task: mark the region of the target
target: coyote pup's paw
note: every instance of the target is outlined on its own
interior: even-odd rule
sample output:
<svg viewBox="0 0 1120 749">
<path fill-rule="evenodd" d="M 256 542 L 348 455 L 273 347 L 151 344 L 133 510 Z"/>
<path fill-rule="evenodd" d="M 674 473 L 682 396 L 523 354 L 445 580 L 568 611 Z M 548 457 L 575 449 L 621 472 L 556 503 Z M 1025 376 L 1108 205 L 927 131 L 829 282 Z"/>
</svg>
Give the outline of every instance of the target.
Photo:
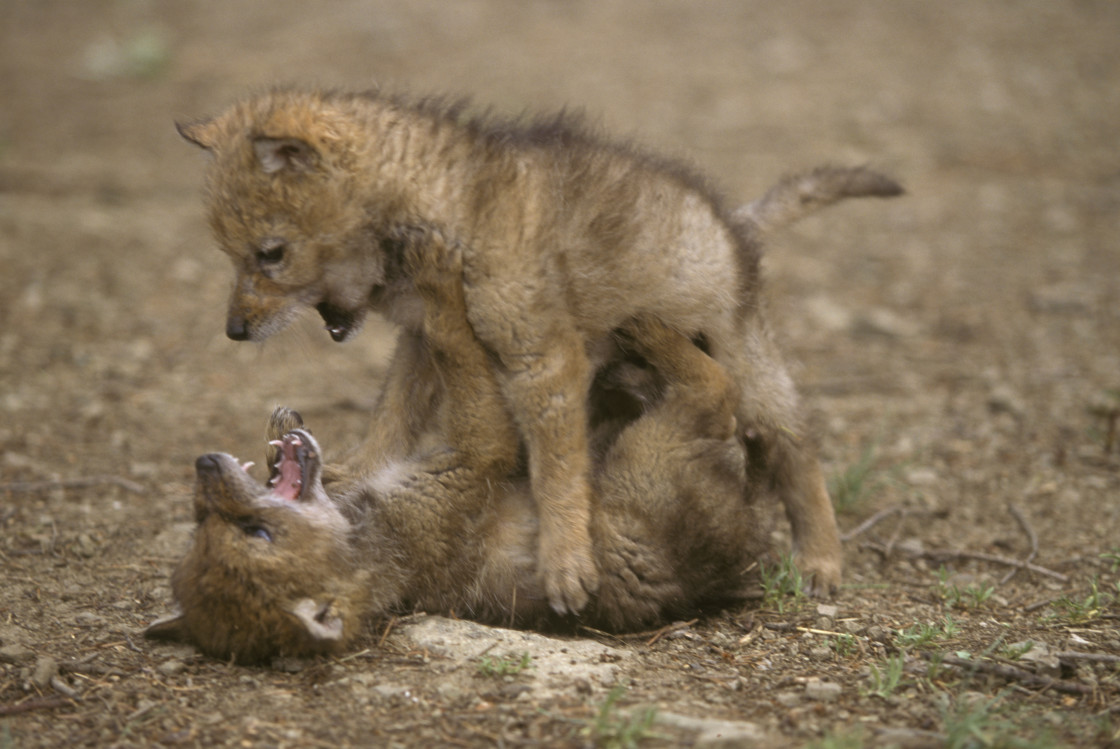
<svg viewBox="0 0 1120 749">
<path fill-rule="evenodd" d="M 458 242 L 448 238 L 441 232 L 434 230 L 430 230 L 410 235 L 405 254 L 405 268 L 420 293 L 429 295 L 442 296 L 451 290 L 452 279 L 461 292 L 462 280 L 462 253 Z"/>
<path fill-rule="evenodd" d="M 462 257 L 457 244 L 447 242 L 442 234 L 433 232 L 425 235 L 423 240 L 410 247 L 406 260 L 417 292 L 425 303 L 424 336 L 438 354 L 445 355 L 475 339 L 467 321 L 467 309 L 462 277 Z"/>
<path fill-rule="evenodd" d="M 266 440 L 268 444 L 266 450 L 267 465 L 272 469 L 275 465 L 279 457 L 279 447 L 273 443 L 282 439 L 284 435 L 293 430 L 304 427 L 304 423 L 300 414 L 293 409 L 283 406 L 277 406 L 270 416 L 266 430 Z"/>
<path fill-rule="evenodd" d="M 819 464 L 816 460 L 808 460 L 801 477 L 810 479 L 801 484 L 801 502 L 796 508 L 798 515 L 796 519 L 791 515 L 791 520 L 794 524 L 793 542 L 794 558 L 810 595 L 827 598 L 834 594 L 840 586 L 843 554 L 834 511 Z"/>
<path fill-rule="evenodd" d="M 801 574 L 806 592 L 811 596 L 818 598 L 830 598 L 837 593 L 842 577 L 841 555 L 838 548 L 835 553 L 817 554 L 806 553 L 801 551 L 795 553 L 794 560 Z"/>
<path fill-rule="evenodd" d="M 569 533 L 567 538 L 558 541 L 542 527 L 540 551 L 540 562 L 545 589 L 551 606 L 558 614 L 577 614 L 587 605 L 591 594 L 597 592 L 599 585 L 599 573 L 592 556 L 590 539 L 585 530 L 578 541 L 571 537 L 577 534 Z"/>
</svg>

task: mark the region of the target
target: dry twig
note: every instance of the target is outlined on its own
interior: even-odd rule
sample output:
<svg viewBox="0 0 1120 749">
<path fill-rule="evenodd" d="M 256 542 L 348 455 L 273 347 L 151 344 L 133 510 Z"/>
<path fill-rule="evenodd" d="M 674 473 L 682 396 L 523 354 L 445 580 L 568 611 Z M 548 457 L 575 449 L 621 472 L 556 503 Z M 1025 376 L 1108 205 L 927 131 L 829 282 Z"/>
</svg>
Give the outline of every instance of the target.
<svg viewBox="0 0 1120 749">
<path fill-rule="evenodd" d="M 1106 654 L 1088 653 L 1084 653 L 1073 651 L 1063 651 L 1052 654 L 1060 660 L 1073 661 L 1080 660 L 1101 663 L 1120 663 L 1120 656 Z"/>
<path fill-rule="evenodd" d="M 651 646 L 668 633 L 683 629 L 687 629 L 700 620 L 695 618 L 686 622 L 676 622 L 666 626 L 654 632 L 651 638 L 644 644 Z"/>
<path fill-rule="evenodd" d="M 1015 667 L 982 660 L 972 660 L 950 655 L 921 652 L 922 657 L 933 660 L 936 656 L 941 664 L 948 665 L 974 672 L 980 672 L 1019 682 L 1025 686 L 1040 689 L 1048 689 L 1071 694 L 1093 694 L 1094 688 L 1085 684 L 1046 677 Z"/>
<path fill-rule="evenodd" d="M 898 546 L 898 550 L 910 556 L 924 558 L 934 561 L 943 561 L 949 559 L 965 559 L 986 562 L 1020 568 L 1064 582 L 1068 582 L 1068 576 L 1041 566 L 1006 557 L 979 552 L 947 550 L 916 550 Z M 864 542 L 859 547 L 870 549 L 886 556 L 889 550 L 882 544 L 870 542 Z"/>
<path fill-rule="evenodd" d="M 378 641 L 377 647 L 381 649 L 384 645 L 394 627 L 399 620 L 397 616 L 392 616 L 386 625 L 381 636 Z"/>
<path fill-rule="evenodd" d="M 32 699 L 19 703 L 4 705 L 0 705 L 0 716 L 12 715 L 31 711 L 51 709 L 72 705 L 72 701 L 68 698 L 52 697 L 50 698 L 44 698 Z"/>
<path fill-rule="evenodd" d="M 1014 504 L 1009 504 L 1008 509 L 1028 538 L 1032 550 L 1024 561 L 1026 563 L 1031 563 L 1037 555 L 1039 546 L 1038 536 L 1023 513 Z M 996 585 L 1002 585 L 1015 576 L 1021 568 L 1019 567 L 1013 567 Z"/>
<path fill-rule="evenodd" d="M 846 534 L 842 535 L 841 539 L 844 543 L 850 541 L 869 530 L 880 522 L 896 514 L 905 515 L 909 513 L 900 506 L 894 506 L 880 511 L 871 516 Z"/>
</svg>

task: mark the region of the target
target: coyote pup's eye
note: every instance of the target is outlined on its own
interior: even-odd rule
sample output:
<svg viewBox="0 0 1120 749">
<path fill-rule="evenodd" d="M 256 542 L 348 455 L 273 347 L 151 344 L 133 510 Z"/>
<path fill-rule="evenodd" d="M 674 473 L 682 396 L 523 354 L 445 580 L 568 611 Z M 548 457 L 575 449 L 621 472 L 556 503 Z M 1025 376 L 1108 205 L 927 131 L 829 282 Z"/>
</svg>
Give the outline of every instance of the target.
<svg viewBox="0 0 1120 749">
<path fill-rule="evenodd" d="M 264 270 L 276 266 L 283 261 L 287 249 L 287 245 L 282 239 L 264 239 L 256 253 L 257 260 L 259 264 Z"/>
<path fill-rule="evenodd" d="M 261 525 L 250 523 L 239 524 L 239 526 L 246 536 L 253 538 L 257 538 L 265 541 L 271 543 L 273 539 L 272 535 L 268 529 Z"/>
</svg>

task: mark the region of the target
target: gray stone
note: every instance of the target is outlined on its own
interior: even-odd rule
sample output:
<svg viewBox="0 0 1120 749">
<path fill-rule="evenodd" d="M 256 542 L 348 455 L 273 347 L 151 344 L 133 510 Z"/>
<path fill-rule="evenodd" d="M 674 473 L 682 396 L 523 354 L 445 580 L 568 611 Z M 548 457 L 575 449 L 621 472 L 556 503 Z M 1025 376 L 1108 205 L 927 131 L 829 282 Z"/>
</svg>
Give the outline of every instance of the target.
<svg viewBox="0 0 1120 749">
<path fill-rule="evenodd" d="M 807 698 L 814 700 L 825 702 L 831 702 L 837 700 L 841 694 L 842 690 L 841 686 L 835 683 L 817 680 L 810 680 L 806 685 L 805 693 Z"/>
<path fill-rule="evenodd" d="M 52 678 L 58 674 L 59 666 L 58 661 L 52 657 L 48 656 L 40 656 L 36 661 L 31 677 L 31 681 L 37 688 L 44 689 L 49 685 Z"/>
<path fill-rule="evenodd" d="M 161 674 L 167 676 L 173 676 L 182 673 L 186 668 L 186 664 L 179 660 L 175 659 L 171 659 L 162 663 L 157 667 L 157 671 Z"/>
<path fill-rule="evenodd" d="M 714 749 L 718 747 L 753 746 L 764 741 L 766 735 L 756 724 L 746 722 L 706 719 L 666 712 L 657 714 L 654 721 L 656 725 L 697 733 L 693 746 Z"/>
<path fill-rule="evenodd" d="M 30 662 L 34 657 L 34 652 L 18 643 L 14 643 L 0 647 L 0 663 L 14 664 L 18 665 Z"/>
<path fill-rule="evenodd" d="M 532 667 L 518 678 L 532 678 L 534 698 L 540 700 L 575 691 L 578 684 L 585 683 L 605 689 L 617 683 L 621 664 L 631 659 L 631 653 L 588 640 L 565 640 L 542 636 L 535 633 L 498 628 L 435 616 L 426 616 L 397 625 L 397 635 L 408 640 L 414 649 L 427 651 L 453 661 L 465 672 L 473 674 L 483 654 L 498 655 L 531 653 Z"/>
</svg>

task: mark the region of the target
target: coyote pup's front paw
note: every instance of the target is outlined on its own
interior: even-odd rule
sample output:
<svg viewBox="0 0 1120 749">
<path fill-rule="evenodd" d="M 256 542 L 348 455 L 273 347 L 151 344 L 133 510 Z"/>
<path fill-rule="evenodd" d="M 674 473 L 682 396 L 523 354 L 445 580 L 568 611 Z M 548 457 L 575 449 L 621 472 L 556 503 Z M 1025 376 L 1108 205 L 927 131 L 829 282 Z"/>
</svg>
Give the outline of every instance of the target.
<svg viewBox="0 0 1120 749">
<path fill-rule="evenodd" d="M 804 582 L 805 591 L 811 596 L 819 598 L 831 598 L 838 590 L 842 577 L 841 551 L 837 549 L 832 553 L 812 553 L 796 552 L 794 559 Z"/>
<path fill-rule="evenodd" d="M 557 540 L 542 527 L 540 550 L 540 565 L 545 588 L 551 608 L 559 614 L 578 614 L 587 604 L 591 595 L 597 591 L 599 586 L 599 573 L 592 556 L 590 539 L 585 532 L 579 535 L 578 543 L 573 537 L 578 534 L 567 533 L 568 538 Z"/>
</svg>

